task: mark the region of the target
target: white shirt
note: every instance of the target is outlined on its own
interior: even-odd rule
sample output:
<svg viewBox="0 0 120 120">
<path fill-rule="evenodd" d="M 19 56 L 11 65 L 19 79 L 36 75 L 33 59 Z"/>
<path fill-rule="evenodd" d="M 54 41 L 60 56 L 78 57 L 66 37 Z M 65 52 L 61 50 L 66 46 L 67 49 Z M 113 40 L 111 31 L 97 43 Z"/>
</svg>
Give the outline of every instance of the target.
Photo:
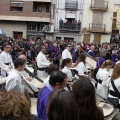
<svg viewBox="0 0 120 120">
<path fill-rule="evenodd" d="M 87 72 L 85 73 L 89 72 L 88 71 L 84 63 L 82 62 L 80 62 L 76 67 L 77 72 L 78 70 L 78 75 L 87 75 L 83 73 Z"/>
<path fill-rule="evenodd" d="M 62 69 L 62 73 L 63 72 L 67 75 L 67 79 L 68 81 L 72 81 L 72 73 L 70 69 L 66 66 Z"/>
<path fill-rule="evenodd" d="M 41 52 L 39 52 L 39 53 L 36 60 L 37 60 L 37 66 L 40 68 L 45 68 L 49 66 L 50 64 L 50 63 L 47 59 L 45 55 L 46 54 L 44 54 Z"/>
<path fill-rule="evenodd" d="M 109 73 L 106 68 L 102 68 L 104 69 L 100 68 L 97 73 L 96 76 L 97 79 L 102 81 L 102 85 L 104 85 L 108 87 L 109 83 L 108 77 L 109 79 Z"/>
<path fill-rule="evenodd" d="M 14 69 L 14 70 L 11 71 L 11 72 L 6 79 L 6 90 L 9 91 L 10 90 L 17 85 L 21 85 L 22 83 L 22 78 L 19 71 L 18 71 Z"/>
<path fill-rule="evenodd" d="M 44 81 L 43 83 L 44 85 L 45 86 L 49 84 L 49 82 L 50 74 Z"/>
<path fill-rule="evenodd" d="M 120 92 L 120 77 L 118 78 L 113 81 L 118 91 Z M 111 81 L 109 85 L 109 90 L 115 91 L 114 90 L 112 86 Z M 108 97 L 113 98 L 117 98 L 113 96 L 111 96 L 113 95 L 108 94 Z M 111 80 L 111 78 L 108 79 Z M 120 104 L 120 99 L 119 102 Z"/>
<path fill-rule="evenodd" d="M 62 53 L 62 59 L 70 58 L 72 61 L 72 56 L 69 50 L 66 48 Z"/>
<path fill-rule="evenodd" d="M 3 51 L 0 55 L 0 66 L 2 70 L 2 74 L 5 76 L 6 76 L 6 72 L 9 68 L 9 66 L 4 63 L 10 63 L 11 66 L 13 66 L 13 63 L 11 55 L 10 56 L 9 52 L 7 52 Z"/>
</svg>

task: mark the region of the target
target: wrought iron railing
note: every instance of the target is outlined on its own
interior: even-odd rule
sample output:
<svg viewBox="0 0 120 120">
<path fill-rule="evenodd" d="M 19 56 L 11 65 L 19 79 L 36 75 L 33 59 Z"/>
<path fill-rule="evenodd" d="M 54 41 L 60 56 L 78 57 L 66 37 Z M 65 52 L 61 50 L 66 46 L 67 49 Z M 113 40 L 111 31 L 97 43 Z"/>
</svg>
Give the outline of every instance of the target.
<svg viewBox="0 0 120 120">
<path fill-rule="evenodd" d="M 65 9 L 78 9 L 78 1 L 72 1 L 66 0 L 65 3 Z"/>
<path fill-rule="evenodd" d="M 65 23 L 60 23 L 59 28 L 59 30 L 74 31 L 80 31 L 81 27 L 81 24 L 77 23 L 78 24 Z"/>
<path fill-rule="evenodd" d="M 105 32 L 106 26 L 105 24 L 93 23 L 89 23 L 89 30 L 95 32 Z"/>
<path fill-rule="evenodd" d="M 93 8 L 96 9 L 94 8 L 99 9 L 108 9 L 108 2 L 110 1 L 98 1 L 92 0 L 91 4 L 91 8 Z"/>
</svg>

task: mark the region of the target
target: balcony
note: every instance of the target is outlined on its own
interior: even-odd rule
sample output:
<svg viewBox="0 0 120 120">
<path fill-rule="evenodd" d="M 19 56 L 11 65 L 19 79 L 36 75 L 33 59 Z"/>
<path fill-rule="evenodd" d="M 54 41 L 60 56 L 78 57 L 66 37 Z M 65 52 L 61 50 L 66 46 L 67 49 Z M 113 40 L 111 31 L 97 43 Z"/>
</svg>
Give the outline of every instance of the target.
<svg viewBox="0 0 120 120">
<path fill-rule="evenodd" d="M 60 31 L 66 31 L 71 32 L 69 31 L 76 32 L 80 32 L 81 26 L 81 24 L 77 24 L 65 23 L 60 23 L 59 28 Z"/>
<path fill-rule="evenodd" d="M 99 10 L 106 11 L 108 8 L 108 2 L 110 1 L 98 1 L 92 0 L 91 5 L 91 9 L 94 10 Z"/>
<path fill-rule="evenodd" d="M 104 24 L 94 23 L 90 23 L 89 26 L 89 31 L 91 32 L 104 33 L 105 33 L 106 25 Z"/>
<path fill-rule="evenodd" d="M 72 1 L 66 0 L 65 3 L 65 9 L 73 10 L 77 10 L 78 8 L 78 1 Z"/>
</svg>

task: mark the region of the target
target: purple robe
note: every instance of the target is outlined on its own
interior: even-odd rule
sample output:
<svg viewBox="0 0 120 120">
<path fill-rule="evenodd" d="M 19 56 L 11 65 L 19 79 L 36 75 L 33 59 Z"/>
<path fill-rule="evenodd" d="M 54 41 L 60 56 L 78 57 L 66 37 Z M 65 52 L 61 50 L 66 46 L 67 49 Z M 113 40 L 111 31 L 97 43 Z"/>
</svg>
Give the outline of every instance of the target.
<svg viewBox="0 0 120 120">
<path fill-rule="evenodd" d="M 105 57 L 104 59 L 101 55 L 97 60 L 97 67 L 100 68 L 102 64 L 105 60 Z"/>
<path fill-rule="evenodd" d="M 43 120 L 47 120 L 46 109 L 48 101 L 49 94 L 53 91 L 53 89 L 51 85 L 46 85 L 48 86 L 43 87 L 40 91 L 38 95 L 37 106 L 37 111 L 39 118 Z"/>
<path fill-rule="evenodd" d="M 95 57 L 95 52 L 91 50 L 89 50 L 88 53 L 90 55 L 93 57 Z"/>
<path fill-rule="evenodd" d="M 75 48 L 73 46 L 71 50 L 70 51 L 72 55 L 75 50 Z"/>
<path fill-rule="evenodd" d="M 112 61 L 116 63 L 118 60 L 118 56 L 117 55 L 113 53 L 111 57 L 112 57 Z"/>
<path fill-rule="evenodd" d="M 72 59 L 73 63 L 77 63 L 76 62 L 78 58 L 77 54 L 76 56 L 76 51 L 74 51 L 72 55 Z"/>
</svg>

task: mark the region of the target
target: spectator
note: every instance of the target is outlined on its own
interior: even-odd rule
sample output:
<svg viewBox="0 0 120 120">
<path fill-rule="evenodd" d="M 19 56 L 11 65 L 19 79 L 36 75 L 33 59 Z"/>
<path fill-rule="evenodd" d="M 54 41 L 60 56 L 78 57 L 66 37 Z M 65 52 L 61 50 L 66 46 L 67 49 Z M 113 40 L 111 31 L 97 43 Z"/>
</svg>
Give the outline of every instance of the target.
<svg viewBox="0 0 120 120">
<path fill-rule="evenodd" d="M 52 73 L 49 80 L 49 85 L 46 86 L 41 89 L 38 95 L 37 106 L 37 111 L 39 118 L 41 118 L 43 120 L 47 120 L 46 111 L 46 109 L 48 101 L 48 97 L 50 93 L 54 90 L 58 89 L 63 88 L 65 87 L 67 82 L 67 78 L 66 74 L 60 71 L 56 71 Z"/>
<path fill-rule="evenodd" d="M 95 47 L 96 46 L 91 46 L 90 51 L 89 49 L 88 54 L 92 56 L 93 57 L 95 57 L 95 51 L 94 53 Z"/>
<path fill-rule="evenodd" d="M 13 91 L 11 92 L 6 92 L 0 91 L 0 119 L 3 120 L 32 120 L 31 118 L 30 109 L 30 105 L 28 101 L 24 95 L 18 92 Z"/>
<path fill-rule="evenodd" d="M 79 120 L 104 120 L 104 118 L 103 113 L 101 108 L 97 107 L 96 103 L 95 94 L 95 90 L 93 85 L 89 79 L 84 77 L 81 77 L 80 79 L 75 82 L 74 83 L 72 89 L 73 87 L 73 95 L 76 101 L 78 108 L 78 112 Z"/>
<path fill-rule="evenodd" d="M 64 89 L 59 89 L 61 90 L 57 90 L 51 93 L 49 97 L 48 105 L 47 110 L 48 120 L 78 120 L 78 114 L 77 107 L 75 101 L 73 97 L 69 91 L 65 91 Z"/>
</svg>

